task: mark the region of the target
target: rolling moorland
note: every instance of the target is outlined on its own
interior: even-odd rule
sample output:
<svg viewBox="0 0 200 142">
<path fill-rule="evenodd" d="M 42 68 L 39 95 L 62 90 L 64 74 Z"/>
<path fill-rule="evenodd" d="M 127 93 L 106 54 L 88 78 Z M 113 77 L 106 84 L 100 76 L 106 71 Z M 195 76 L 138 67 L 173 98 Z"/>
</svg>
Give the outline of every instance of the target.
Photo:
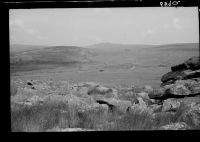
<svg viewBox="0 0 200 142">
<path fill-rule="evenodd" d="M 32 48 L 25 49 L 30 45 L 25 45 L 18 48 L 21 45 L 13 45 L 10 49 L 11 89 L 11 126 L 12 131 L 39 132 L 47 132 L 92 131 L 129 130 L 183 130 L 200 129 L 200 64 L 198 54 L 198 44 L 193 43 L 183 44 L 174 44 L 158 46 L 150 45 L 129 45 L 106 43 L 102 43 L 85 47 L 59 46 L 49 47 L 39 46 Z"/>
<path fill-rule="evenodd" d="M 176 65 L 193 56 L 198 56 L 198 44 L 180 44 L 156 46 L 150 45 L 130 45 L 106 43 L 101 43 L 99 44 L 93 45 L 86 47 L 59 46 L 53 47 L 36 46 L 36 49 L 33 49 L 34 46 L 24 45 L 19 49 L 20 45 L 11 45 L 10 52 L 10 61 L 11 77 L 25 79 L 46 79 L 61 80 L 65 80 L 76 83 L 86 81 L 91 81 L 117 85 L 124 84 L 128 85 L 133 83 L 136 85 L 145 85 L 150 84 L 153 86 L 159 86 L 160 82 L 160 77 L 164 74 L 169 71 L 169 67 Z"/>
</svg>

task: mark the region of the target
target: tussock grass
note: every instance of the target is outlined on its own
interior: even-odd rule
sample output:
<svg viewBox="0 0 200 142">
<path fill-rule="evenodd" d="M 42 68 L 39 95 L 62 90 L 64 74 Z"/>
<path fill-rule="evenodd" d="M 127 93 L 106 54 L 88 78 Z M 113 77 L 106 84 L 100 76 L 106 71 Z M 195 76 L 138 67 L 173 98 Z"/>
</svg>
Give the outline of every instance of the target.
<svg viewBox="0 0 200 142">
<path fill-rule="evenodd" d="M 44 131 L 53 127 L 59 124 L 60 118 L 62 118 L 60 110 L 64 108 L 65 110 L 66 106 L 63 104 L 56 105 L 45 105 L 41 106 L 39 105 L 30 107 L 26 106 L 23 107 L 19 109 L 14 110 L 16 109 L 11 110 L 11 123 L 12 131 L 27 132 L 33 131 L 35 132 Z"/>
<path fill-rule="evenodd" d="M 104 113 L 103 110 L 89 110 L 82 112 L 78 111 L 77 107 L 72 108 L 70 107 L 66 104 L 44 104 L 46 105 L 29 106 L 13 107 L 11 111 L 11 130 L 14 132 L 42 132 L 56 127 L 63 128 L 77 128 L 98 129 L 100 123 L 104 123 L 103 122 Z"/>
<path fill-rule="evenodd" d="M 154 125 L 153 126 L 153 121 L 149 115 L 149 114 L 145 112 L 142 113 L 138 112 L 133 113 L 135 114 L 130 113 L 132 114 L 127 114 L 120 118 L 116 119 L 114 119 L 114 122 L 112 126 L 107 129 L 110 130 L 115 130 L 113 131 L 120 130 L 152 130 Z"/>
<path fill-rule="evenodd" d="M 155 114 L 155 118 L 153 118 L 146 112 L 139 112 L 129 113 L 122 115 L 123 114 L 109 112 L 107 113 L 100 109 L 94 109 L 88 110 L 81 112 L 76 108 L 71 108 L 66 104 L 48 104 L 40 106 L 23 107 L 16 109 L 11 110 L 11 121 L 12 131 L 23 132 L 42 132 L 56 127 L 63 128 L 81 128 L 107 131 L 128 130 L 158 130 L 161 126 L 166 125 L 173 123 L 180 122 L 184 122 L 190 126 L 194 129 L 199 129 L 199 127 L 192 125 L 191 119 L 186 120 L 182 118 L 182 114 L 186 111 L 186 106 L 182 103 L 180 107 L 176 112 L 170 113 L 163 112 Z"/>
</svg>

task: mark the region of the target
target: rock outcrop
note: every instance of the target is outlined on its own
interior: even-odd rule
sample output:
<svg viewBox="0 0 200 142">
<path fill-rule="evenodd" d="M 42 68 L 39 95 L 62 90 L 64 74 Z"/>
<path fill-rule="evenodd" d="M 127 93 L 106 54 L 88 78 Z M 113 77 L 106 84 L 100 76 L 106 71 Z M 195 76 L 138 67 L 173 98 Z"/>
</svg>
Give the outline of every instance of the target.
<svg viewBox="0 0 200 142">
<path fill-rule="evenodd" d="M 182 80 L 194 78 L 199 78 L 200 74 L 200 58 L 198 57 L 193 57 L 189 59 L 183 63 L 182 64 L 171 67 L 171 72 L 169 72 L 166 74 L 162 76 L 161 81 L 164 82 L 160 85 L 163 86 L 169 84 L 174 83 L 174 81 L 178 80 Z"/>
<path fill-rule="evenodd" d="M 171 68 L 172 71 L 186 70 L 191 69 L 192 70 L 196 70 L 200 69 L 200 57 L 193 57 L 187 60 L 183 63 L 172 67 Z"/>
</svg>

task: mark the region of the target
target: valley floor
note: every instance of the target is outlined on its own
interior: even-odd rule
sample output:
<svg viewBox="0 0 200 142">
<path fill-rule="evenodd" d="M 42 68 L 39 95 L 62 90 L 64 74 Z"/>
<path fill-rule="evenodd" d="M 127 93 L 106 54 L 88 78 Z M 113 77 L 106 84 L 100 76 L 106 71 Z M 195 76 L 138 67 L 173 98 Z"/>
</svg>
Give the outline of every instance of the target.
<svg viewBox="0 0 200 142">
<path fill-rule="evenodd" d="M 70 70 L 63 68 L 50 69 L 33 71 L 25 72 L 20 72 L 12 74 L 11 73 L 11 78 L 15 79 L 19 78 L 23 80 L 34 79 L 40 79 L 44 80 L 48 79 L 57 80 L 64 80 L 77 83 L 78 82 L 88 82 L 86 81 L 100 82 L 105 84 L 116 85 L 130 85 L 130 84 L 138 86 L 150 85 L 155 87 L 160 85 L 160 77 L 169 70 L 167 67 L 136 67 L 132 70 L 128 69 L 103 69 L 103 71 L 95 70 L 87 71 L 81 70 L 83 71 L 77 70 Z"/>
</svg>

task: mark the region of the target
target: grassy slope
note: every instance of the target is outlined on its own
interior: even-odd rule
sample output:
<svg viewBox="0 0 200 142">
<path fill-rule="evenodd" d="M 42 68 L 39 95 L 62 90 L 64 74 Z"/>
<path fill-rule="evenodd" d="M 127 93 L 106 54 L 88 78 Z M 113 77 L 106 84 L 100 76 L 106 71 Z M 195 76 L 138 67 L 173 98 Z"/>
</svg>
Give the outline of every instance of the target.
<svg viewBox="0 0 200 142">
<path fill-rule="evenodd" d="M 23 71 L 27 71 L 37 69 L 43 69 L 47 67 L 54 68 L 60 66 L 64 66 L 68 67 L 69 66 L 73 66 L 73 64 L 77 64 L 82 62 L 86 62 L 89 61 L 89 57 L 92 56 L 92 52 L 87 49 L 82 48 L 78 47 L 68 46 L 57 46 L 53 47 L 48 47 L 32 49 L 30 51 L 29 47 L 27 51 L 27 49 L 21 50 L 17 52 L 11 52 L 10 57 L 11 68 L 11 72 Z"/>
</svg>

